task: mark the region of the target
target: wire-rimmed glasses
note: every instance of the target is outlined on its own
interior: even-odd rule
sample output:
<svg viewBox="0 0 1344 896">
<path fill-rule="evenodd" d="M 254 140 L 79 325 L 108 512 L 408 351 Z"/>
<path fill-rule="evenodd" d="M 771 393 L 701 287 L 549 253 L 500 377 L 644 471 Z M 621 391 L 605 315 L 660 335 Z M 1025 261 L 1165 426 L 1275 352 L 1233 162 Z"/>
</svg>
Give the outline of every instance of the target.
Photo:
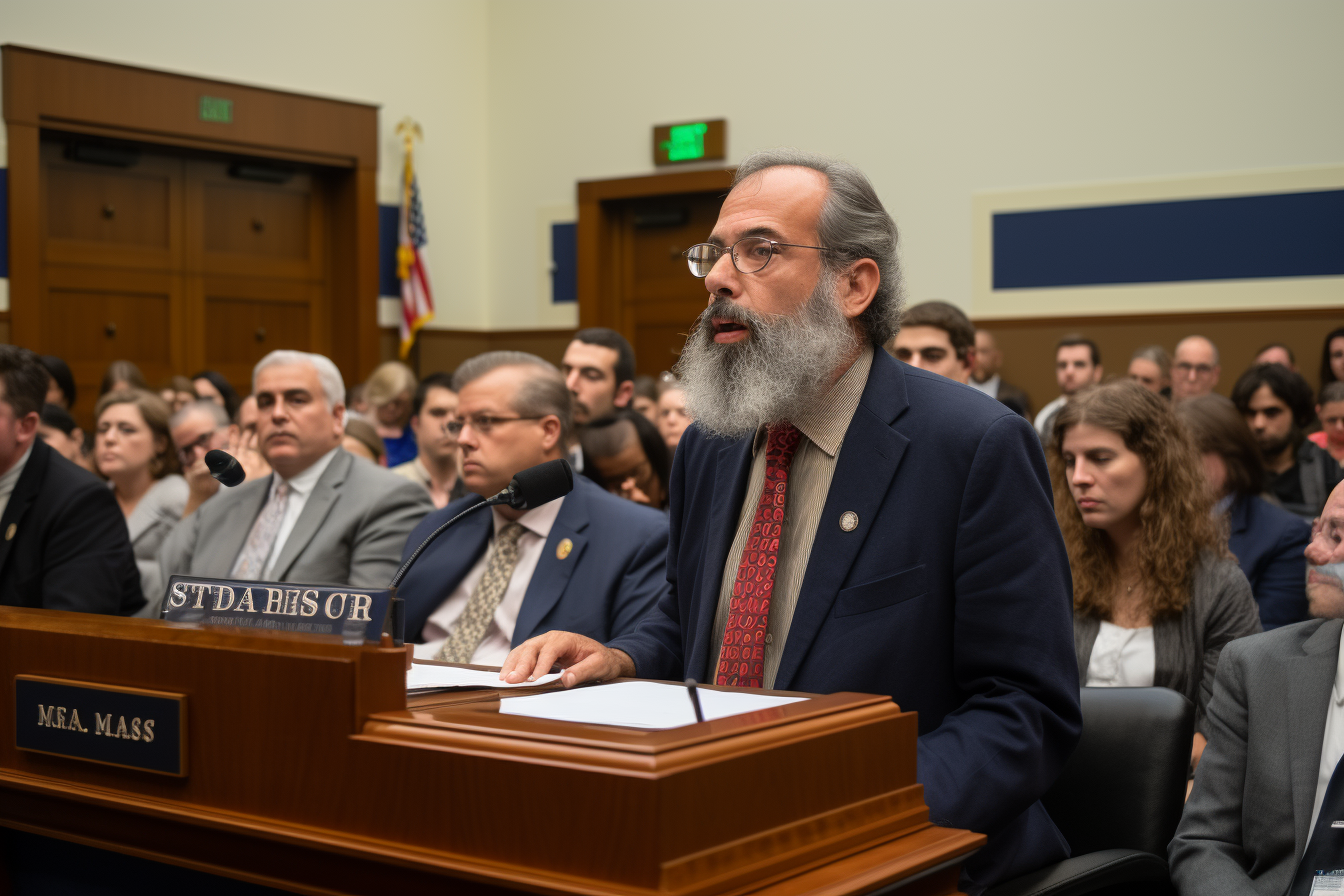
<svg viewBox="0 0 1344 896">
<path fill-rule="evenodd" d="M 706 278 L 723 254 L 729 253 L 734 267 L 740 272 L 746 274 L 756 273 L 763 269 L 777 252 L 777 247 L 805 248 L 826 251 L 826 247 L 784 243 L 762 237 L 747 237 L 739 240 L 730 247 L 726 247 L 712 243 L 702 243 L 694 245 L 682 253 L 687 260 L 690 271 L 696 278 Z"/>
</svg>

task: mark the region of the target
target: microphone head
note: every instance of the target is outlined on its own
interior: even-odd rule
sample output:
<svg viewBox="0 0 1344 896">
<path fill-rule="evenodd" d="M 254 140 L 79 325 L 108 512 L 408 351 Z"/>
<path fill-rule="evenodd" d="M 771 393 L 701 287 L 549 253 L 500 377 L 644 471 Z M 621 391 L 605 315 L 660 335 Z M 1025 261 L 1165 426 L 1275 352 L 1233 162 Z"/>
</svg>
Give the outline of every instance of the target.
<svg viewBox="0 0 1344 896">
<path fill-rule="evenodd" d="M 222 450 L 212 449 L 206 453 L 204 460 L 213 478 L 229 488 L 235 486 L 245 481 L 246 475 L 240 463 L 230 454 Z"/>
<path fill-rule="evenodd" d="M 508 505 L 513 508 L 523 510 L 532 509 L 566 495 L 572 491 L 574 483 L 574 474 L 571 466 L 566 459 L 556 459 L 521 471 L 513 478 L 505 491 Z"/>
</svg>

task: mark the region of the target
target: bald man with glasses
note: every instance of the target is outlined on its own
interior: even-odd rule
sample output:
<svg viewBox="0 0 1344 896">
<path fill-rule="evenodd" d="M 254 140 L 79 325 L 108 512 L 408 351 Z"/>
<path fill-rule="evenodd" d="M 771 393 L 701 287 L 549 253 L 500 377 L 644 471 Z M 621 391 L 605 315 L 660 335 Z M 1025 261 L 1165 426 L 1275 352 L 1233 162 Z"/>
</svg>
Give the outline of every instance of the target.
<svg viewBox="0 0 1344 896">
<path fill-rule="evenodd" d="M 586 478 L 576 477 L 574 490 L 563 498 L 524 512 L 501 506 L 465 518 L 427 548 L 398 587 L 406 606 L 406 638 L 420 658 L 498 666 L 517 643 L 554 629 L 583 632 L 594 639 L 623 636 L 670 589 L 665 575 L 668 529 L 665 515 L 608 493 Z M 466 361 L 453 376 L 459 407 L 445 427 L 459 442 L 462 458 L 461 478 L 472 494 L 428 516 L 407 538 L 404 556 L 408 557 L 430 533 L 465 509 L 502 490 L 519 471 L 564 456 L 574 426 L 573 397 L 560 370 L 537 356 L 519 352 L 491 352 Z"/>
</svg>

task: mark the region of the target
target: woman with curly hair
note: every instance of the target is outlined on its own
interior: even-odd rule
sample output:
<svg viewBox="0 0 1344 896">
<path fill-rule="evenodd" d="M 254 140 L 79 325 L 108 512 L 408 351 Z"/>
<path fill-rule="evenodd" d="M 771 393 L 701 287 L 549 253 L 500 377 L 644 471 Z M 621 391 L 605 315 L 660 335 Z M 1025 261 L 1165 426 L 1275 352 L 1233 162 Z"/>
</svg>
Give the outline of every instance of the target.
<svg viewBox="0 0 1344 896">
<path fill-rule="evenodd" d="M 1194 444 L 1167 402 L 1132 381 L 1119 380 L 1076 393 L 1055 417 L 1049 461 L 1057 516 L 1064 537 L 1074 582 L 1074 632 L 1081 683 L 1086 686 L 1161 686 L 1181 692 L 1197 706 L 1192 761 L 1197 762 L 1205 742 L 1204 717 L 1221 648 L 1229 641 L 1262 630 L 1248 581 L 1226 549 L 1226 535 L 1212 513 L 1212 500 Z"/>
</svg>

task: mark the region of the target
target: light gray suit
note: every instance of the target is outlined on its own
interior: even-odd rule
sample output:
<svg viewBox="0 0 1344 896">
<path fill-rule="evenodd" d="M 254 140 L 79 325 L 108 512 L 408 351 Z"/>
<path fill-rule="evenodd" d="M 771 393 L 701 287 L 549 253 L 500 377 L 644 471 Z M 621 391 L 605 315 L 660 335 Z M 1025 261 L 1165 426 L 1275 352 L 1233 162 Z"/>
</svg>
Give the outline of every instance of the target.
<svg viewBox="0 0 1344 896">
<path fill-rule="evenodd" d="M 1222 651 L 1206 721 L 1209 741 L 1195 775 L 1193 791 L 1169 850 L 1172 879 L 1181 896 L 1249 894 L 1280 896 L 1287 891 L 1309 835 L 1325 726 L 1338 660 L 1342 619 L 1307 621 L 1229 643 Z"/>
<path fill-rule="evenodd" d="M 338 451 L 314 486 L 270 573 L 270 580 L 310 584 L 336 584 L 370 588 L 385 587 L 397 569 L 408 534 L 434 507 L 425 489 L 363 459 Z M 165 583 L 174 574 L 227 578 L 269 493 L 272 476 L 219 492 L 173 530 L 158 553 Z"/>
</svg>

